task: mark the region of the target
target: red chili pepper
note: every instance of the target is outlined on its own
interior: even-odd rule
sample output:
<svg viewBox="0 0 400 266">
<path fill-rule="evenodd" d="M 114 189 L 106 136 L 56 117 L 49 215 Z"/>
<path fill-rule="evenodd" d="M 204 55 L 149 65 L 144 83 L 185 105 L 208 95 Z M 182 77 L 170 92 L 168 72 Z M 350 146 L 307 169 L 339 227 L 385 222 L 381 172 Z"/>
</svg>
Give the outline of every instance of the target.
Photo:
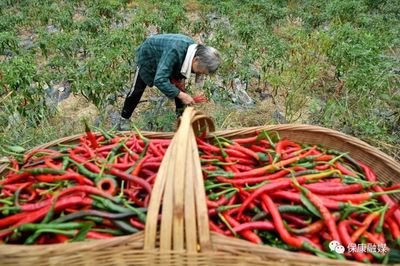
<svg viewBox="0 0 400 266">
<path fill-rule="evenodd" d="M 210 202 L 214 202 L 216 205 L 216 207 L 218 207 L 226 204 L 229 200 L 230 199 L 225 196 L 225 195 L 221 195 L 218 199 L 219 200 L 214 201 L 210 201 Z M 214 205 L 213 203 L 212 205 Z"/>
<path fill-rule="evenodd" d="M 101 171 L 100 167 L 93 163 L 88 160 L 90 159 L 87 159 L 75 154 L 73 151 L 70 151 L 69 156 L 72 160 L 80 164 L 82 164 L 89 170 L 95 173 L 100 173 Z"/>
<path fill-rule="evenodd" d="M 251 231 L 252 230 L 246 229 L 248 230 L 241 230 L 239 233 L 242 237 L 256 244 L 262 244 L 262 240 L 261 239 L 258 235 Z M 230 226 L 235 227 L 239 226 L 240 224 L 239 222 L 232 217 L 226 213 L 222 213 L 222 215 L 229 224 Z"/>
<path fill-rule="evenodd" d="M 201 103 L 208 102 L 209 100 L 208 98 L 202 95 L 196 95 L 198 96 L 194 96 L 193 99 L 195 103 Z"/>
<path fill-rule="evenodd" d="M 211 220 L 209 220 L 209 226 L 211 230 L 212 231 L 222 234 L 224 234 L 224 231 L 220 228 Z"/>
<path fill-rule="evenodd" d="M 400 189 L 400 183 L 387 187 L 382 187 L 383 191 L 387 191 Z"/>
<path fill-rule="evenodd" d="M 392 217 L 397 209 L 400 207 L 399 205 L 393 205 L 390 207 L 389 208 L 385 214 L 385 219 L 389 218 L 387 217 Z"/>
<path fill-rule="evenodd" d="M 289 230 L 290 232 L 295 234 L 298 235 L 315 234 L 320 232 L 325 226 L 325 222 L 323 220 L 319 220 L 305 227 L 301 228 L 290 228 Z"/>
<path fill-rule="evenodd" d="M 69 241 L 69 238 L 66 236 L 62 234 L 55 234 L 55 237 L 57 241 L 55 242 L 60 243 L 64 243 Z"/>
<path fill-rule="evenodd" d="M 80 145 L 76 145 L 75 147 L 71 148 L 74 153 L 74 154 L 78 154 L 85 157 L 89 157 L 88 152 L 88 150 L 84 148 L 84 147 Z M 83 140 L 82 141 L 83 143 Z"/>
<path fill-rule="evenodd" d="M 317 208 L 321 215 L 333 239 L 340 242 L 341 241 L 339 235 L 336 225 L 336 223 L 334 218 L 330 211 L 324 205 L 321 199 L 316 195 L 312 193 L 312 192 L 296 183 L 296 187 L 299 191 L 303 192 L 306 196 L 316 208 Z"/>
<path fill-rule="evenodd" d="M 86 193 L 100 196 L 108 199 L 114 202 L 117 200 L 117 199 L 113 197 L 109 194 L 95 187 L 83 185 L 84 186 L 77 186 L 69 187 L 63 190 L 59 193 L 59 198 L 65 195 L 76 192 L 82 192 Z"/>
<path fill-rule="evenodd" d="M 49 159 L 45 159 L 44 162 L 45 166 L 49 168 L 56 169 L 61 169 L 62 165 L 61 163 L 56 163 L 53 161 Z"/>
<path fill-rule="evenodd" d="M 149 177 L 150 177 L 154 175 L 155 174 L 157 174 L 158 169 L 149 169 L 143 168 L 141 172 L 141 176 L 139 177 L 141 177 L 147 180 L 147 183 L 148 181 L 150 184 L 149 180 L 146 179 Z"/>
<path fill-rule="evenodd" d="M 286 188 L 292 185 L 292 180 L 286 178 L 284 179 L 280 179 L 276 180 L 275 179 L 273 183 L 267 183 L 264 185 L 258 188 L 244 201 L 238 214 L 238 218 L 240 218 L 240 216 L 247 207 L 249 203 L 251 203 L 256 198 L 263 194 L 268 193 L 272 193 L 278 190 L 281 190 Z M 313 180 L 329 176 L 336 172 L 337 171 L 327 171 L 325 172 L 320 172 L 322 173 L 306 176 L 304 176 L 296 178 L 297 182 L 301 184 L 309 180 Z"/>
<path fill-rule="evenodd" d="M 77 181 L 80 185 L 91 185 L 95 184 L 89 179 L 77 173 L 73 172 L 68 172 L 68 173 L 61 175 L 47 174 L 35 175 L 34 178 L 39 181 L 42 182 L 48 182 L 50 183 L 62 180 L 66 180 L 73 179 Z"/>
<path fill-rule="evenodd" d="M 231 145 L 232 149 L 236 149 L 236 150 L 241 152 L 254 159 L 257 161 L 262 161 L 258 153 L 257 153 L 250 149 L 245 147 L 238 144 Z"/>
<path fill-rule="evenodd" d="M 236 173 L 228 173 L 227 177 L 239 178 L 254 177 L 262 175 L 268 172 L 269 171 L 274 171 L 279 169 L 285 166 L 298 161 L 299 160 L 308 156 L 310 152 L 311 151 L 308 151 L 304 153 L 295 157 L 284 160 L 271 164 L 258 168 L 256 168 L 252 170 L 244 172 Z"/>
<path fill-rule="evenodd" d="M 400 190 L 392 190 L 392 191 L 372 192 L 367 192 L 355 194 L 332 195 L 326 196 L 331 199 L 339 201 L 343 201 L 347 202 L 358 203 L 380 196 L 387 194 L 395 193 L 399 193 L 400 191 Z"/>
<path fill-rule="evenodd" d="M 135 189 L 135 191 L 131 191 L 130 189 L 125 189 L 124 192 L 129 195 L 129 200 L 133 202 L 137 205 L 141 207 L 145 207 L 145 202 L 142 200 L 138 198 L 139 193 L 140 191 Z"/>
<path fill-rule="evenodd" d="M 97 148 L 97 153 L 106 152 L 108 152 L 117 145 L 118 145 L 120 141 L 116 142 L 111 144 L 103 145 L 102 146 Z M 133 142 L 131 142 L 127 141 L 126 144 L 128 146 L 133 144 Z"/>
<path fill-rule="evenodd" d="M 216 167 L 218 166 L 212 165 L 205 165 L 207 166 L 203 166 L 202 169 L 204 171 L 215 171 L 220 168 Z M 206 172 L 205 175 L 207 174 Z"/>
<path fill-rule="evenodd" d="M 331 168 L 332 167 L 328 164 L 318 164 L 320 165 L 316 165 L 314 168 L 314 169 L 319 170 L 326 170 Z"/>
<path fill-rule="evenodd" d="M 220 151 L 221 150 L 217 147 L 205 141 L 198 137 L 196 137 L 196 140 L 199 146 L 201 145 L 202 146 L 202 150 L 211 152 L 212 153 L 219 153 Z"/>
<path fill-rule="evenodd" d="M 301 194 L 288 191 L 276 191 L 270 195 L 274 198 L 280 198 L 288 200 L 297 203 L 301 203 L 300 195 Z M 324 206 L 331 210 L 339 210 L 343 209 L 346 205 L 345 203 L 337 201 L 332 200 L 328 198 L 324 198 L 322 197 L 320 198 Z"/>
<path fill-rule="evenodd" d="M 139 221 L 135 218 L 130 218 L 130 220 L 129 220 L 131 225 L 136 228 L 142 230 L 146 227 L 145 226 L 142 222 Z"/>
<path fill-rule="evenodd" d="M 0 220 L 0 228 L 4 228 L 5 227 L 16 223 L 24 218 L 28 214 L 24 213 L 18 213 L 16 214 L 2 218 Z"/>
<path fill-rule="evenodd" d="M 148 169 L 158 170 L 161 164 L 161 160 L 160 162 L 150 162 L 146 161 L 146 162 L 142 164 L 141 170 Z"/>
<path fill-rule="evenodd" d="M 351 239 L 351 238 L 347 229 L 347 227 L 349 222 L 348 220 L 344 220 L 340 222 L 339 221 L 338 229 L 339 235 L 340 233 L 341 243 L 345 246 L 351 246 L 356 245 Z M 370 262 L 368 258 L 365 253 L 359 252 L 352 252 L 351 254 L 356 260 L 361 262 L 368 263 Z"/>
<path fill-rule="evenodd" d="M 86 135 L 92 146 L 92 148 L 96 149 L 98 146 L 97 140 L 95 136 L 90 129 L 90 128 L 86 120 L 84 120 L 84 123 Z"/>
<path fill-rule="evenodd" d="M 10 158 L 10 160 L 9 158 L 10 168 L 16 171 L 18 171 L 20 168 L 19 163 L 15 158 Z"/>
<path fill-rule="evenodd" d="M 379 218 L 380 214 L 379 210 L 374 212 L 370 213 L 364 220 L 362 224 L 358 229 L 353 232 L 351 236 L 351 240 L 352 242 L 356 242 L 359 238 L 368 228 L 372 222 L 378 218 Z"/>
<path fill-rule="evenodd" d="M 15 173 L 7 175 L 3 180 L 0 180 L 0 185 L 12 184 L 18 182 L 28 181 L 32 180 L 31 173 L 27 172 L 24 172 L 20 173 Z"/>
<path fill-rule="evenodd" d="M 267 230 L 271 231 L 276 229 L 275 228 L 274 224 L 268 221 L 256 221 L 252 222 L 242 223 L 238 225 L 233 227 L 232 230 L 235 232 L 240 232 L 244 230 Z"/>
<path fill-rule="evenodd" d="M 314 161 L 318 161 L 316 162 L 323 161 L 329 161 L 333 159 L 334 157 L 335 156 L 325 154 L 321 154 L 321 155 L 315 158 Z"/>
<path fill-rule="evenodd" d="M 328 242 L 332 241 L 332 237 L 331 236 L 327 231 L 324 231 L 319 233 L 321 235 L 322 239 L 323 239 Z"/>
<path fill-rule="evenodd" d="M 243 145 L 257 142 L 257 141 L 259 137 L 260 136 L 256 135 L 254 136 L 243 138 L 238 138 L 232 139 L 233 142 L 237 144 Z"/>
<path fill-rule="evenodd" d="M 317 183 L 315 184 L 309 184 L 303 185 L 312 192 L 316 194 L 325 195 L 333 195 L 342 194 L 355 193 L 360 191 L 364 188 L 362 184 L 353 184 L 349 185 L 330 183 L 334 186 L 330 185 L 328 185 L 329 183 Z"/>
<path fill-rule="evenodd" d="M 114 237 L 112 234 L 105 233 L 93 231 L 89 231 L 88 233 L 87 231 L 86 237 L 90 239 L 108 239 Z"/>
<path fill-rule="evenodd" d="M 303 242 L 301 239 L 291 236 L 285 227 L 281 216 L 278 209 L 272 200 L 267 194 L 263 194 L 261 197 L 263 201 L 268 209 L 272 217 L 275 229 L 278 233 L 283 241 L 287 244 L 293 247 L 298 248 L 303 248 Z"/>
<path fill-rule="evenodd" d="M 340 171 L 341 171 L 342 174 L 350 176 L 355 177 L 358 175 L 352 171 L 348 169 L 342 164 L 340 162 L 336 161 L 335 163 L 335 167 Z"/>
<path fill-rule="evenodd" d="M 28 186 L 33 183 L 31 182 L 25 182 L 21 183 L 17 183 L 4 185 L 3 184 L 2 189 L 4 189 L 14 192 L 18 190 L 19 188 Z"/>
<path fill-rule="evenodd" d="M 290 169 L 283 169 L 273 174 L 261 176 L 259 177 L 252 177 L 237 179 L 230 179 L 219 176 L 215 178 L 222 183 L 228 183 L 237 185 L 252 184 L 261 183 L 262 181 L 269 180 L 273 180 L 284 176 L 290 172 Z"/>
<path fill-rule="evenodd" d="M 363 234 L 363 236 L 367 238 L 371 243 L 378 245 L 384 244 L 384 242 L 383 242 L 377 237 L 373 234 L 367 231 L 366 230 Z"/>
<path fill-rule="evenodd" d="M 289 213 L 282 213 L 281 215 L 283 219 L 288 221 L 289 222 L 293 223 L 294 225 L 301 226 L 306 226 L 310 223 L 306 221 L 299 217 Z"/>
<path fill-rule="evenodd" d="M 298 144 L 290 140 L 286 139 L 282 139 L 276 143 L 275 148 L 276 153 L 282 158 L 285 158 L 286 154 L 297 151 L 301 149 L 301 146 Z M 289 148 L 294 148 L 289 150 L 291 151 L 288 151 Z"/>
<path fill-rule="evenodd" d="M 112 169 L 114 168 L 110 169 L 110 173 L 114 175 L 124 179 L 125 180 L 133 182 L 138 184 L 142 187 L 150 194 L 151 194 L 152 189 L 150 184 L 145 180 L 136 176 L 126 173 L 117 169 Z"/>
<path fill-rule="evenodd" d="M 208 208 L 217 208 L 219 206 L 217 202 L 215 201 L 209 200 L 207 197 L 206 199 L 206 203 Z"/>
<path fill-rule="evenodd" d="M 137 164 L 133 170 L 132 169 L 131 175 L 137 177 L 139 174 L 142 168 L 144 163 L 150 156 L 151 155 L 146 154 L 143 158 L 142 157 L 138 163 L 137 161 Z"/>
<path fill-rule="evenodd" d="M 150 141 L 149 146 L 148 148 L 151 153 L 152 153 L 157 157 L 158 157 L 162 158 L 163 156 L 163 155 L 157 148 L 153 142 L 151 142 Z"/>
<path fill-rule="evenodd" d="M 23 224 L 28 223 L 32 223 L 46 216 L 51 207 L 53 206 L 49 205 L 35 211 L 29 212 L 25 212 L 12 215 L 2 219 L 0 219 L 0 228 L 4 228 L 7 226 L 13 225 L 0 233 L 0 238 L 5 236 L 11 233 L 14 229 Z M 55 212 L 78 204 L 83 205 L 90 205 L 92 202 L 92 200 L 88 198 L 84 198 L 75 196 L 70 197 L 61 199 L 57 201 L 54 207 Z"/>
<path fill-rule="evenodd" d="M 390 229 L 390 232 L 393 237 L 394 241 L 396 241 L 397 245 L 400 245 L 400 231 L 399 227 L 395 221 L 391 218 L 387 218 L 386 221 Z"/>
<path fill-rule="evenodd" d="M 45 207 L 51 205 L 52 201 L 53 201 L 54 197 L 49 197 L 48 199 L 41 201 L 33 203 L 20 205 L 15 207 L 10 207 L 14 209 L 16 209 L 21 212 L 25 212 L 23 213 L 29 212 L 36 211 Z M 78 188 L 76 187 L 70 187 L 63 191 L 58 195 L 59 200 L 60 199 L 64 196 L 69 193 L 80 191 L 83 191 L 75 188 Z M 89 190 L 93 192 L 96 188 L 91 187 L 87 187 L 86 190 Z M 101 193 L 100 194 L 101 196 L 105 196 Z M 0 228 L 1 226 L 1 222 L 0 223 Z M 97 193 L 93 193 L 91 194 L 95 194 Z M 6 217 L 7 218 L 2 218 L 4 219 L 8 218 Z"/>
<path fill-rule="evenodd" d="M 235 164 L 228 156 L 223 159 L 223 163 L 224 162 L 228 163 L 221 166 L 223 167 L 225 171 L 235 173 L 239 173 L 240 171 L 241 170 L 237 169 Z"/>
<path fill-rule="evenodd" d="M 254 168 L 252 167 L 247 165 L 235 164 L 236 169 L 237 169 L 242 172 L 251 170 L 252 169 Z"/>
<path fill-rule="evenodd" d="M 231 148 L 225 148 L 224 150 L 228 156 L 232 156 L 240 158 L 246 159 L 253 158 L 244 153 L 238 150 Z"/>
<path fill-rule="evenodd" d="M 24 159 L 24 164 L 27 164 L 30 159 L 35 155 L 44 153 L 49 155 L 49 157 L 43 156 L 41 156 L 41 159 L 48 158 L 53 158 L 62 155 L 59 151 L 47 148 L 36 148 L 25 154 Z"/>
<path fill-rule="evenodd" d="M 127 163 L 113 163 L 106 166 L 109 168 L 114 168 L 118 169 L 122 171 L 125 171 L 129 169 L 129 168 L 134 164 L 129 162 Z"/>
<path fill-rule="evenodd" d="M 268 154 L 267 148 L 257 145 L 253 145 L 255 144 L 252 145 L 248 148 L 252 150 L 255 152 L 261 152 L 266 154 L 267 152 Z"/>
<path fill-rule="evenodd" d="M 91 146 L 94 148 L 89 147 L 89 145 L 88 145 L 84 142 L 82 142 L 81 145 L 85 150 L 87 153 L 89 158 L 95 158 L 96 156 L 96 154 L 94 150 L 92 149 L 96 149 L 92 146 L 94 145 Z"/>
</svg>

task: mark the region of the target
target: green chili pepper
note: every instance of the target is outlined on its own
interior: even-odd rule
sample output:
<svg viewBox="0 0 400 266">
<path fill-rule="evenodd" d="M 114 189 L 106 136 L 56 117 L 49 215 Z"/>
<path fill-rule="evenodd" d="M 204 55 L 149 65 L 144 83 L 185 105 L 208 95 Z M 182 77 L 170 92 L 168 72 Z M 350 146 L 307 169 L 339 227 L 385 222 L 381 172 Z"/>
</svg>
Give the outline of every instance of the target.
<svg viewBox="0 0 400 266">
<path fill-rule="evenodd" d="M 22 169 L 18 172 L 21 172 L 19 173 L 26 172 L 33 174 L 59 174 L 61 175 L 66 173 L 66 171 L 65 170 L 50 168 L 30 168 L 28 169 Z"/>
<path fill-rule="evenodd" d="M 136 213 L 132 211 L 128 208 L 126 212 L 117 213 L 113 213 L 96 210 L 83 210 L 76 212 L 70 213 L 66 215 L 64 215 L 52 221 L 52 223 L 61 223 L 84 217 L 90 217 L 94 218 L 94 217 L 98 218 L 98 217 L 110 219 L 120 219 L 130 217 L 135 215 Z"/>
<path fill-rule="evenodd" d="M 112 220 L 112 224 L 113 223 L 122 230 L 127 232 L 130 233 L 136 233 L 140 231 L 136 228 L 125 222 L 121 220 Z"/>
<path fill-rule="evenodd" d="M 76 162 L 70 158 L 68 160 L 76 166 L 78 170 L 78 172 L 94 180 L 97 180 L 101 178 L 101 175 L 99 174 L 94 173 L 89 170 L 82 164 Z"/>
<path fill-rule="evenodd" d="M 44 224 L 48 223 L 52 218 L 54 213 L 54 209 L 58 198 L 58 195 L 54 196 L 54 197 L 52 201 L 52 204 L 48 212 L 44 218 L 41 223 Z"/>
<path fill-rule="evenodd" d="M 73 237 L 75 234 L 75 230 L 64 230 L 54 229 L 48 228 L 50 229 L 42 229 L 38 230 L 33 234 L 26 239 L 24 243 L 25 244 L 33 244 L 39 236 L 43 233 L 47 233 L 60 234 L 65 235 L 69 237 Z"/>
<path fill-rule="evenodd" d="M 111 211 L 122 213 L 127 213 L 134 212 L 142 222 L 146 222 L 146 216 L 143 212 L 138 209 L 131 206 L 125 201 L 124 202 L 125 207 L 115 204 L 109 200 L 100 197 L 95 195 L 90 196 L 95 200 L 93 203 L 98 202 L 107 209 Z"/>
<path fill-rule="evenodd" d="M 386 203 L 381 212 L 381 213 L 378 224 L 375 230 L 376 233 L 381 233 L 383 228 L 383 226 L 385 219 L 385 214 L 388 209 L 389 205 L 387 204 Z"/>
<path fill-rule="evenodd" d="M 44 229 L 56 229 L 63 230 L 76 229 L 84 226 L 85 224 L 81 222 L 71 222 L 67 223 L 62 223 L 54 224 L 56 223 L 46 224 L 42 224 L 28 223 L 24 224 L 19 227 L 18 226 L 18 230 L 23 231 L 32 231 Z"/>
</svg>

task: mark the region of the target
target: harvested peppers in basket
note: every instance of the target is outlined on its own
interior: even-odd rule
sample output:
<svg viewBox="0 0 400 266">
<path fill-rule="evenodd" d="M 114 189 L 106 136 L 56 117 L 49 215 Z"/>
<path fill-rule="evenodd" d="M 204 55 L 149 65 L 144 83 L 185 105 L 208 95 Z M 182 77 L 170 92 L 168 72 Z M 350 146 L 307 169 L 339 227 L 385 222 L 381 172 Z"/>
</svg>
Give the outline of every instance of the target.
<svg viewBox="0 0 400 266">
<path fill-rule="evenodd" d="M 218 233 L 244 239 L 257 244 L 265 244 L 293 251 L 311 254 L 333 259 L 346 260 L 355 260 L 360 262 L 387 263 L 390 255 L 397 254 L 400 246 L 400 214 L 399 203 L 388 195 L 400 193 L 399 184 L 385 184 L 378 181 L 373 169 L 355 160 L 346 153 L 321 147 L 298 143 L 287 138 L 281 138 L 277 132 L 260 131 L 254 136 L 228 139 L 221 137 L 205 139 L 198 136 L 197 140 L 205 183 L 211 230 Z"/>
<path fill-rule="evenodd" d="M 86 134 L 82 135 L 77 141 L 66 144 L 61 142 L 49 148 L 36 148 L 25 154 L 21 160 L 12 159 L 10 164 L 0 178 L 0 243 L 9 244 L 47 244 L 79 241 L 87 239 L 102 239 L 135 233 L 143 229 L 150 195 L 162 158 L 170 142 L 169 139 L 156 139 L 146 138 L 139 133 L 134 133 L 116 136 L 108 133 L 100 134 L 94 134 L 86 124 Z"/>
</svg>

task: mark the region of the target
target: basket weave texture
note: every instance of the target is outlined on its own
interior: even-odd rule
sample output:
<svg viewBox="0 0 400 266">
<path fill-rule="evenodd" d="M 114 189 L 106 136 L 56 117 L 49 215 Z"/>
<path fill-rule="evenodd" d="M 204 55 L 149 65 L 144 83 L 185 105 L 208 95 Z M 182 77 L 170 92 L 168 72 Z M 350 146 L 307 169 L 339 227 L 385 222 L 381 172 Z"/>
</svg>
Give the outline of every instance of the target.
<svg viewBox="0 0 400 266">
<path fill-rule="evenodd" d="M 208 215 L 200 160 L 195 138 L 195 133 L 206 130 L 209 137 L 222 136 L 228 138 L 253 136 L 257 130 L 277 131 L 281 137 L 287 137 L 294 141 L 311 144 L 318 144 L 329 148 L 348 152 L 354 158 L 370 166 L 377 173 L 379 181 L 390 181 L 399 182 L 400 174 L 400 165 L 395 160 L 373 147 L 358 139 L 330 129 L 307 125 L 281 125 L 263 126 L 214 132 L 215 126 L 210 118 L 188 106 L 179 122 L 178 130 L 174 133 L 142 132 L 147 138 L 162 138 L 173 139 L 161 164 L 151 196 L 146 221 L 145 230 L 133 235 L 112 238 L 112 239 L 60 244 L 33 246 L 11 245 L 0 245 L 0 265 L 8 266 L 21 265 L 166 265 L 316 265 L 364 265 L 356 262 L 344 262 L 291 252 L 268 246 L 257 245 L 246 241 L 217 234 L 210 232 L 208 225 Z M 80 135 L 76 135 L 41 145 L 40 148 L 50 147 L 62 143 L 70 143 L 76 141 Z M 4 164 L 0 169 L 0 174 L 6 170 Z M 161 223 L 156 221 L 161 212 Z"/>
</svg>

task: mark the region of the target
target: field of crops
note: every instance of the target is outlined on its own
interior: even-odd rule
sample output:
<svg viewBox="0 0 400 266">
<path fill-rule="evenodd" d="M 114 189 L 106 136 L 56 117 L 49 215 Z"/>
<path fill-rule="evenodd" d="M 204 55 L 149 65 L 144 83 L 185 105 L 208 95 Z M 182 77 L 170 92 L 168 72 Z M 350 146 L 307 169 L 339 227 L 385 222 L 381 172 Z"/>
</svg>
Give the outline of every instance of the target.
<svg viewBox="0 0 400 266">
<path fill-rule="evenodd" d="M 220 50 L 224 61 L 217 74 L 206 79 L 202 88 L 211 101 L 195 107 L 212 116 L 219 129 L 282 123 L 304 123 L 332 128 L 361 139 L 400 160 L 400 45 L 400 2 L 393 0 L 344 0 L 322 1 L 313 0 L 295 1 L 262 0 L 254 1 L 227 0 L 223 1 L 197 0 L 152 1 L 136 0 L 0 0 L 0 139 L 1 155 L 10 154 L 3 147 L 9 144 L 18 144 L 26 149 L 61 137 L 83 132 L 82 119 L 88 119 L 90 124 L 99 128 L 110 129 L 115 125 L 125 96 L 130 89 L 135 69 L 135 48 L 149 35 L 159 33 L 183 33 Z M 132 117 L 132 123 L 141 130 L 158 131 L 170 131 L 175 129 L 175 115 L 173 103 L 154 88 L 146 90 L 143 100 Z M 188 90 L 195 95 L 199 89 L 192 80 Z"/>
</svg>

